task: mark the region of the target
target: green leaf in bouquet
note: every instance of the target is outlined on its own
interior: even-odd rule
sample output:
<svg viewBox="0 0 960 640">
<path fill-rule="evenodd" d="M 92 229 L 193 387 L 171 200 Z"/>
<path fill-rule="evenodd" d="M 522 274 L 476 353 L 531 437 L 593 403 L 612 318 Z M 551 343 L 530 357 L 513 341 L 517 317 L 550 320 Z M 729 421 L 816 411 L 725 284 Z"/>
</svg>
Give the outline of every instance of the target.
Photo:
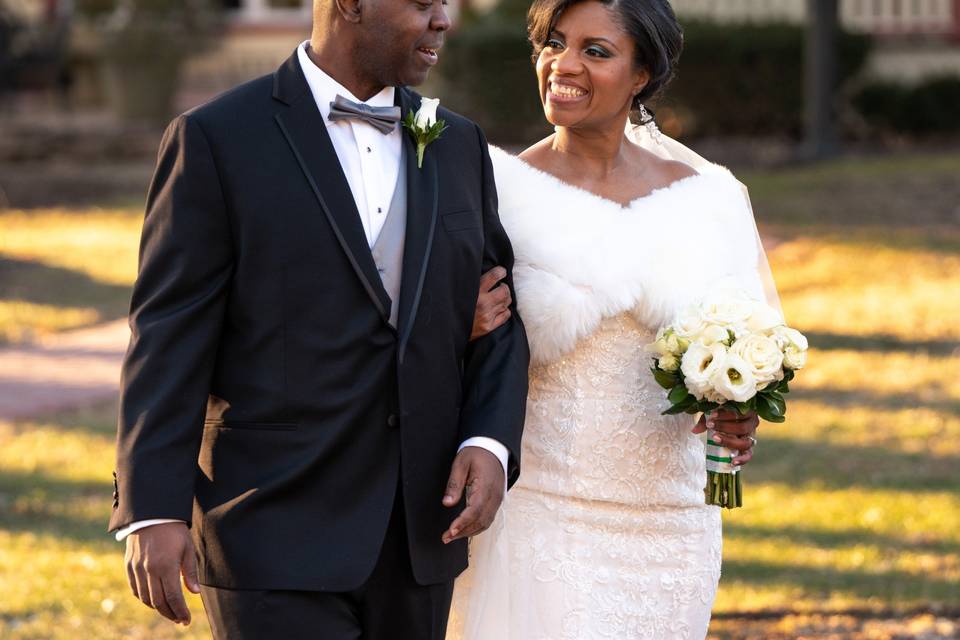
<svg viewBox="0 0 960 640">
<path fill-rule="evenodd" d="M 704 401 L 699 404 L 699 410 L 705 413 L 710 412 L 720 407 L 719 403 L 708 401 Z"/>
<path fill-rule="evenodd" d="M 675 405 L 685 400 L 688 396 L 692 397 L 684 384 L 678 384 L 669 391 L 668 400 Z"/>
<path fill-rule="evenodd" d="M 784 415 L 779 410 L 774 401 L 766 394 L 759 394 L 756 396 L 757 402 L 757 414 L 764 420 L 773 423 L 781 423 L 785 421 Z"/>
<path fill-rule="evenodd" d="M 787 393 L 790 391 L 788 383 L 785 379 L 778 384 L 775 390 L 781 393 Z"/>
<path fill-rule="evenodd" d="M 792 381 L 795 376 L 795 371 L 790 369 L 785 369 L 784 372 L 784 376 L 783 381 L 788 383 L 788 382 Z"/>
<path fill-rule="evenodd" d="M 696 407 L 698 403 L 696 399 L 692 394 L 688 394 L 686 398 L 670 407 L 670 408 L 662 412 L 662 415 L 676 415 L 687 412 L 692 407 Z"/>
<path fill-rule="evenodd" d="M 786 412 L 786 402 L 783 396 L 777 392 L 771 392 L 763 395 L 772 408 L 775 415 L 784 416 Z"/>
<path fill-rule="evenodd" d="M 668 372 L 658 368 L 655 365 L 651 370 L 657 383 L 665 389 L 673 389 L 680 381 L 679 377 L 674 373 Z"/>
</svg>

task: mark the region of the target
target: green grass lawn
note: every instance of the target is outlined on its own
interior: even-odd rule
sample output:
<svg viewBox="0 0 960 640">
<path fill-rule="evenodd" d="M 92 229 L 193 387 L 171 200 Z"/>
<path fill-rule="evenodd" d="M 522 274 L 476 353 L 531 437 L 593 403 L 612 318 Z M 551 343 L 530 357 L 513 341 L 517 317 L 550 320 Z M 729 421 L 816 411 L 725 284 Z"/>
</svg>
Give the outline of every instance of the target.
<svg viewBox="0 0 960 640">
<path fill-rule="evenodd" d="M 131 287 L 136 275 L 138 242 L 143 213 L 134 209 L 110 209 L 91 208 L 75 210 L 65 209 L 16 210 L 0 213 L 0 342 L 23 342 L 47 333 L 86 326 L 121 317 L 127 312 Z"/>
<path fill-rule="evenodd" d="M 835 176 L 828 170 L 797 169 L 792 183 L 789 172 L 748 177 L 763 188 L 765 178 L 784 187 L 754 195 L 761 226 L 780 241 L 770 255 L 788 320 L 811 337 L 810 362 L 793 387 L 786 424 L 762 426 L 756 460 L 745 470 L 745 508 L 725 514 L 725 564 L 711 638 L 960 638 L 960 358 L 960 230 L 911 223 L 885 211 L 883 223 L 851 215 L 859 223 L 833 223 L 814 215 L 815 226 L 797 225 L 779 212 L 790 208 L 796 194 L 817 189 L 816 175 L 831 184 Z M 122 547 L 103 532 L 110 508 L 115 405 L 0 426 L 0 638 L 209 638 L 198 598 L 191 599 L 195 622 L 188 630 L 168 623 L 130 597 L 122 565 Z M 94 211 L 80 227 L 64 213 L 0 215 L 0 257 L 83 278 L 104 293 L 104 302 L 89 302 L 62 284 L 66 304 L 49 294 L 43 303 L 55 308 L 90 308 L 103 317 L 122 313 L 121 294 L 129 285 L 140 214 Z M 112 258 L 104 261 L 97 249 L 73 251 L 74 235 L 65 231 L 48 248 L 42 228 L 57 228 L 90 229 L 91 245 L 110 248 Z M 843 166 L 861 184 L 885 185 L 894 172 L 883 166 L 854 167 Z M 919 163 L 917 171 L 937 173 L 960 164 L 959 158 Z M 883 621 L 866 620 L 871 612 L 893 618 L 913 614 L 896 632 Z M 899 173 L 913 184 L 925 184 L 922 176 L 911 176 L 912 164 L 901 164 Z M 60 282 L 43 272 L 36 281 L 27 273 L 21 283 Z M 917 610 L 940 611 L 944 619 L 916 614 Z M 828 199 L 818 199 L 826 209 L 838 205 Z"/>
</svg>

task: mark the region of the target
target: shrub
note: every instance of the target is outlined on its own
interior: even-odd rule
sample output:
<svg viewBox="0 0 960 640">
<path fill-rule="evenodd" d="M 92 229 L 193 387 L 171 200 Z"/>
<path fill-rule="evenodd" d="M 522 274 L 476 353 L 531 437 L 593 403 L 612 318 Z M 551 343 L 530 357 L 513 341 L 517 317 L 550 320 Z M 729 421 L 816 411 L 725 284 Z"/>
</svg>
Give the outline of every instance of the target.
<svg viewBox="0 0 960 640">
<path fill-rule="evenodd" d="M 927 134 L 960 131 L 960 76 L 940 76 L 930 78 L 912 86 L 908 86 L 888 81 L 878 81 L 867 84 L 857 92 L 853 99 L 854 106 L 868 123 L 879 129 L 915 134 Z"/>
<path fill-rule="evenodd" d="M 685 48 L 679 64 L 677 78 L 667 91 L 662 105 L 693 114 L 684 125 L 684 134 L 784 134 L 798 137 L 802 132 L 804 96 L 803 77 L 804 27 L 785 24 L 766 24 L 722 25 L 700 22 L 685 22 Z M 865 36 L 841 33 L 838 50 L 837 96 L 841 87 L 861 70 L 869 51 L 869 39 Z"/>
<path fill-rule="evenodd" d="M 722 25 L 684 20 L 685 48 L 679 63 L 677 79 L 667 87 L 658 105 L 665 109 L 658 119 L 671 121 L 667 133 L 687 135 L 714 134 L 782 134 L 798 136 L 803 126 L 803 65 L 804 27 L 784 24 L 748 25 Z M 484 17 L 466 16 L 461 29 L 450 37 L 439 72 L 442 93 L 452 106 L 481 123 L 492 140 L 505 143 L 528 143 L 550 131 L 542 115 L 525 29 L 525 3 L 507 0 Z M 837 87 L 847 82 L 862 68 L 869 50 L 869 39 L 861 35 L 841 34 Z"/>
</svg>

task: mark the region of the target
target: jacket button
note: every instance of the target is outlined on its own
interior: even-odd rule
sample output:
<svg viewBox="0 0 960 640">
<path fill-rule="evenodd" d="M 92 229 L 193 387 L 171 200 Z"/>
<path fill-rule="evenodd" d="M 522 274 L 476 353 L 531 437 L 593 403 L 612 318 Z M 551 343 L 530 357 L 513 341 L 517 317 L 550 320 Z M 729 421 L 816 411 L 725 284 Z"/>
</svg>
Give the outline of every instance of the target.
<svg viewBox="0 0 960 640">
<path fill-rule="evenodd" d="M 396 414 L 391 413 L 387 419 L 387 425 L 392 428 L 397 427 L 399 422 Z"/>
</svg>

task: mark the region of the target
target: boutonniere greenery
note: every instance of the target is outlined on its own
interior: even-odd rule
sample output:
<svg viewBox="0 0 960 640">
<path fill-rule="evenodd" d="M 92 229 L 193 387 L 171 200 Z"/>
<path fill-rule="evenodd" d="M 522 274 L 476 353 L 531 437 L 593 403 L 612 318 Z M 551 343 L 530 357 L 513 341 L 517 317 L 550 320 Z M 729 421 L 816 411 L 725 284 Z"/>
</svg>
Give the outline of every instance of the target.
<svg viewBox="0 0 960 640">
<path fill-rule="evenodd" d="M 415 114 L 412 110 L 407 113 L 402 122 L 403 127 L 409 131 L 416 145 L 417 153 L 417 168 L 422 168 L 424 152 L 427 146 L 438 138 L 447 127 L 444 120 L 437 120 L 436 114 L 440 99 L 422 98 L 419 110 Z"/>
</svg>

